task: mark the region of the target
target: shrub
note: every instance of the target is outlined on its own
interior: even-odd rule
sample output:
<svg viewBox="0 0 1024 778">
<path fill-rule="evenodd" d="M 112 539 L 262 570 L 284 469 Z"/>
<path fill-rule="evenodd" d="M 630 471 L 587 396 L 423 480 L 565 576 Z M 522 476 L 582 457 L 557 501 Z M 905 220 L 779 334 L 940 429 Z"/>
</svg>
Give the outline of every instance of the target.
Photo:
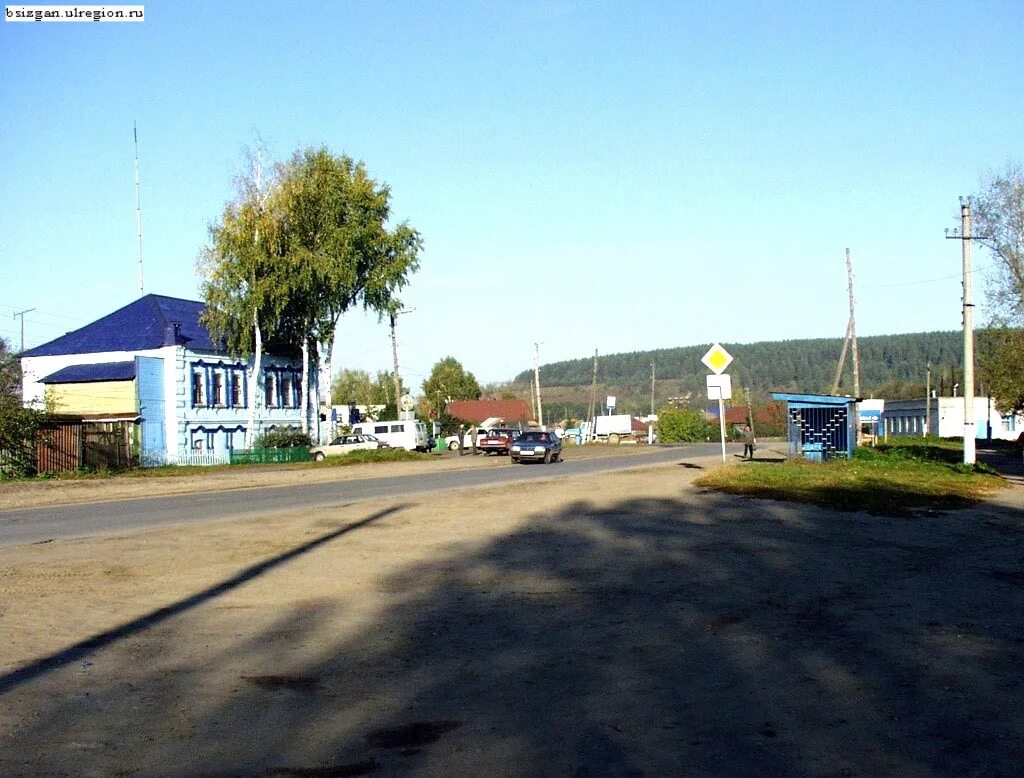
<svg viewBox="0 0 1024 778">
<path fill-rule="evenodd" d="M 262 434 L 254 441 L 254 448 L 279 448 L 310 447 L 312 443 L 309 435 L 295 428 L 279 428 Z"/>
<path fill-rule="evenodd" d="M 706 441 L 710 435 L 710 427 L 701 411 L 691 409 L 671 408 L 664 408 L 659 412 L 657 426 L 658 441 L 664 443 L 672 443 Z"/>
</svg>

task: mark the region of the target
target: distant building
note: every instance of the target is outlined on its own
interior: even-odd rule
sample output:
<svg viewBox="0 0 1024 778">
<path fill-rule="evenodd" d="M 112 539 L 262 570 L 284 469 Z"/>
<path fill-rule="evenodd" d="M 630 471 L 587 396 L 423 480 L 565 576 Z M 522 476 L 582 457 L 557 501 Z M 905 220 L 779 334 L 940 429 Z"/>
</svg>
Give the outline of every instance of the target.
<svg viewBox="0 0 1024 778">
<path fill-rule="evenodd" d="M 1001 414 L 990 397 L 974 396 L 973 401 L 976 439 L 989 439 L 1015 440 L 1024 428 L 1024 415 Z M 886 401 L 883 417 L 883 429 L 886 436 L 923 436 L 926 418 L 926 402 L 923 398 L 915 400 Z M 929 434 L 941 437 L 962 437 L 964 432 L 964 415 L 965 405 L 963 397 L 937 397 L 930 400 Z"/>
<path fill-rule="evenodd" d="M 243 447 L 249 415 L 249 372 L 252 362 L 229 355 L 223 342 L 214 342 L 199 318 L 205 307 L 202 302 L 150 294 L 92 323 L 22 354 L 23 398 L 26 403 L 47 402 L 55 417 L 91 424 L 117 425 L 125 431 L 136 459 L 143 465 L 227 461 L 229 450 Z M 264 352 L 258 383 L 260 409 L 257 434 L 275 427 L 300 427 L 301 364 L 290 356 Z"/>
<path fill-rule="evenodd" d="M 525 424 L 532 420 L 532 414 L 529 404 L 522 400 L 461 400 L 447 403 L 445 410 L 449 416 L 469 423 L 478 424 L 489 418 L 501 418 L 509 425 Z"/>
</svg>

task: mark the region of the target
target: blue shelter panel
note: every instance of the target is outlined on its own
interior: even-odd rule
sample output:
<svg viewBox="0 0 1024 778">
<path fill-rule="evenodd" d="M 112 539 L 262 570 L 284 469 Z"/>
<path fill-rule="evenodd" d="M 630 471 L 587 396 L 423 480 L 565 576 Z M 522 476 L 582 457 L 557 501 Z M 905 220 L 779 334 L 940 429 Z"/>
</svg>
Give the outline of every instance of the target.
<svg viewBox="0 0 1024 778">
<path fill-rule="evenodd" d="M 141 438 L 140 453 L 143 464 L 149 459 L 160 461 L 166 453 L 164 367 L 162 358 L 138 356 L 136 360 L 136 369 L 139 405 L 139 412 L 141 419 Z"/>
<path fill-rule="evenodd" d="M 808 459 L 827 459 L 838 455 L 847 456 L 849 448 L 849 415 L 847 407 L 809 407 L 791 408 L 789 412 L 790 424 L 793 429 L 792 441 L 799 442 L 800 448 Z"/>
<path fill-rule="evenodd" d="M 819 461 L 825 459 L 851 456 L 856 442 L 856 398 L 824 395 L 811 395 L 772 393 L 773 399 L 787 401 L 787 436 L 792 454 L 803 456 L 807 459 Z"/>
</svg>

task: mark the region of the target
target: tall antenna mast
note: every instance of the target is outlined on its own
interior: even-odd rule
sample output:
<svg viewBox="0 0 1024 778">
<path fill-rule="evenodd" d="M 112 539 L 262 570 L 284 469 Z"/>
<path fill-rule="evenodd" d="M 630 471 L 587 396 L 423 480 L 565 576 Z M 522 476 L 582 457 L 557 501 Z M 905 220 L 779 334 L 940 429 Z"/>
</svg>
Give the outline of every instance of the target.
<svg viewBox="0 0 1024 778">
<path fill-rule="evenodd" d="M 141 297 L 144 291 L 143 276 L 142 228 L 141 200 L 138 149 L 137 126 L 133 120 L 133 127 L 135 154 L 134 162 L 135 164 L 135 174 L 137 217 L 137 251 L 138 273 L 138 286 Z"/>
</svg>

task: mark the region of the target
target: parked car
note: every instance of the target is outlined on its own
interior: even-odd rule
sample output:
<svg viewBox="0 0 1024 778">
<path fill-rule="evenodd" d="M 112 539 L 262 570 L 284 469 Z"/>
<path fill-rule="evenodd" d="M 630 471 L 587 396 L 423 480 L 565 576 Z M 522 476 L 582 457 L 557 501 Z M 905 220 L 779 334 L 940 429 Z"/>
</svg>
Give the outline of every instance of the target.
<svg viewBox="0 0 1024 778">
<path fill-rule="evenodd" d="M 560 460 L 562 447 L 561 439 L 553 432 L 531 430 L 522 433 L 512 446 L 510 450 L 511 462 L 516 463 L 530 461 L 543 461 L 546 465 Z"/>
<path fill-rule="evenodd" d="M 322 461 L 327 457 L 344 455 L 357 450 L 370 450 L 386 448 L 391 448 L 388 444 L 378 440 L 375 436 L 367 434 L 348 434 L 334 439 L 328 444 L 310 448 L 310 455 L 317 461 Z"/>
<path fill-rule="evenodd" d="M 446 447 L 452 451 L 457 451 L 462 446 L 468 449 L 472 447 L 472 439 L 469 432 L 465 432 L 461 444 L 458 435 L 452 435 L 445 438 Z M 479 449 L 482 442 L 487 434 L 487 430 L 483 429 L 478 429 L 477 436 L 477 448 Z"/>
<path fill-rule="evenodd" d="M 495 453 L 499 455 L 509 455 L 514 442 L 520 436 L 520 431 L 512 428 L 497 428 L 488 431 L 486 435 L 478 444 L 478 449 L 486 454 Z"/>
</svg>

